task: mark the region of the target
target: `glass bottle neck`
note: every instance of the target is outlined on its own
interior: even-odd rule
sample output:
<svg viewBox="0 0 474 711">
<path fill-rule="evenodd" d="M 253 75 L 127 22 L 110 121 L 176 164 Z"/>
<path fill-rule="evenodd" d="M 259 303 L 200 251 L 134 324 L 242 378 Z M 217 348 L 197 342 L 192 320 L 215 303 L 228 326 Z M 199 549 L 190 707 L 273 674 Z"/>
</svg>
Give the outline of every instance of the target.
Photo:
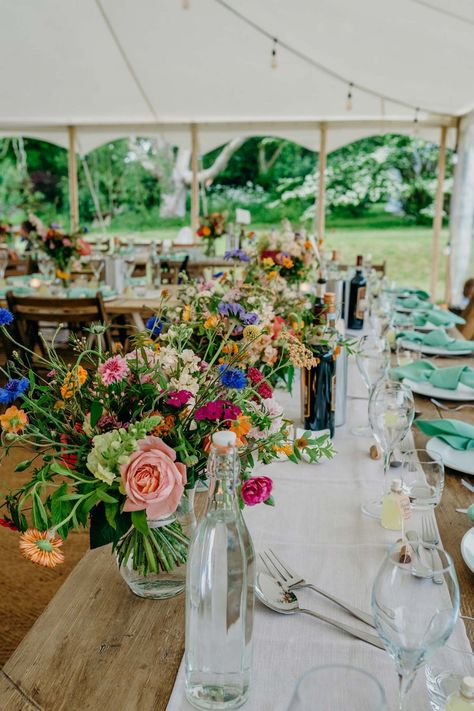
<svg viewBox="0 0 474 711">
<path fill-rule="evenodd" d="M 231 447 L 224 451 L 217 449 L 211 450 L 208 464 L 209 482 L 209 486 L 207 511 L 221 509 L 229 509 L 238 508 L 236 493 L 236 489 L 237 481 L 240 469 L 240 462 L 236 448 Z"/>
</svg>

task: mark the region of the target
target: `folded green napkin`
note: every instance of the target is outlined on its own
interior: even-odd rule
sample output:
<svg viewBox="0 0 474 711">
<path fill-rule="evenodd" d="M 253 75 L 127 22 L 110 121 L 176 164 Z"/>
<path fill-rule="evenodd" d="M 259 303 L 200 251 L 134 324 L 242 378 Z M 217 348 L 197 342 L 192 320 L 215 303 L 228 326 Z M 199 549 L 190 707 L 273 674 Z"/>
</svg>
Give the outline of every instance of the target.
<svg viewBox="0 0 474 711">
<path fill-rule="evenodd" d="M 397 333 L 397 339 L 401 339 L 406 340 L 426 346 L 441 348 L 455 352 L 461 350 L 465 350 L 474 351 L 474 341 L 470 341 L 451 338 L 443 329 L 436 329 L 427 333 L 423 333 L 412 331 L 401 331 Z"/>
<path fill-rule="evenodd" d="M 470 450 L 474 449 L 474 426 L 462 421 L 449 419 L 439 419 L 437 420 L 416 420 L 415 423 L 424 434 L 437 437 L 456 450 Z"/>
<path fill-rule="evenodd" d="M 450 390 L 455 390 L 460 383 L 474 389 L 474 368 L 467 366 L 456 366 L 444 368 L 439 368 L 430 362 L 425 360 L 420 360 L 390 370 L 390 374 L 392 378 L 400 380 L 406 378 L 415 382 L 428 382 L 435 387 Z"/>
<path fill-rule="evenodd" d="M 413 322 L 416 327 L 424 327 L 429 322 L 435 326 L 448 327 L 458 324 L 464 324 L 466 320 L 461 317 L 448 310 L 440 309 L 436 307 L 430 310 L 417 310 L 412 314 L 411 314 Z"/>
<path fill-rule="evenodd" d="M 405 287 L 401 287 L 392 291 L 392 293 L 396 293 L 400 296 L 407 296 L 411 295 L 416 296 L 420 299 L 425 300 L 429 300 L 430 296 L 427 292 L 421 289 L 417 289 Z"/>
<path fill-rule="evenodd" d="M 402 298 L 398 297 L 396 301 L 396 306 L 399 307 L 411 310 L 420 309 L 432 309 L 434 305 L 424 300 L 415 295 L 414 295 L 406 298 Z"/>
</svg>

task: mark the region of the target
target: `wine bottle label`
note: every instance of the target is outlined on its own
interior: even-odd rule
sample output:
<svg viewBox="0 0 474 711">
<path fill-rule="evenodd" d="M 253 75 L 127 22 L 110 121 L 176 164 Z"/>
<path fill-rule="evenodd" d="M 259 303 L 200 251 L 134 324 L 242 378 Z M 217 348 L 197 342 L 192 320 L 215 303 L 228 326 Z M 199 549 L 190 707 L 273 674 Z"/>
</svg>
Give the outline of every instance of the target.
<svg viewBox="0 0 474 711">
<path fill-rule="evenodd" d="M 363 286 L 359 288 L 357 294 L 357 299 L 355 313 L 356 318 L 360 319 L 364 319 L 365 306 L 365 302 L 366 288 L 367 287 Z"/>
<path fill-rule="evenodd" d="M 334 374 L 332 378 L 331 389 L 331 411 L 335 411 L 336 409 L 336 375 Z"/>
</svg>

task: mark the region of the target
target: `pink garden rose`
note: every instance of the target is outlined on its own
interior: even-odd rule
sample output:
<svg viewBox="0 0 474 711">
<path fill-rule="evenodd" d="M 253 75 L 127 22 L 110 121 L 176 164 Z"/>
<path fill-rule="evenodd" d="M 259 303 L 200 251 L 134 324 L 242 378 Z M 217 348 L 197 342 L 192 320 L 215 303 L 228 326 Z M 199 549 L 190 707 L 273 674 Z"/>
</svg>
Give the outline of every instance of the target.
<svg viewBox="0 0 474 711">
<path fill-rule="evenodd" d="M 264 502 L 270 497 L 272 491 L 273 483 L 269 477 L 263 476 L 256 477 L 252 477 L 242 483 L 241 490 L 241 495 L 243 500 L 246 505 L 251 506 Z"/>
<path fill-rule="evenodd" d="M 186 482 L 186 467 L 181 463 L 176 461 L 176 454 L 174 450 L 163 442 L 161 438 L 154 436 L 148 436 L 138 442 L 138 448 L 130 457 L 127 463 L 121 466 L 122 479 L 127 497 L 124 507 L 124 511 L 137 511 L 146 509 L 148 521 L 173 513 L 177 508 L 183 493 Z"/>
</svg>

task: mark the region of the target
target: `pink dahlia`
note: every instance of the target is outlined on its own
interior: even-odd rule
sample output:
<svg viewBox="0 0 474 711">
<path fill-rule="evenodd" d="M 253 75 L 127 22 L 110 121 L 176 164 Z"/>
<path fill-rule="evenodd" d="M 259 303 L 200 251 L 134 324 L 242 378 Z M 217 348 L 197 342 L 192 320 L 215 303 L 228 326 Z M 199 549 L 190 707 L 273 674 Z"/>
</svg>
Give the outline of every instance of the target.
<svg viewBox="0 0 474 711">
<path fill-rule="evenodd" d="M 100 365 L 98 369 L 103 384 L 107 386 L 116 383 L 120 382 L 129 375 L 130 371 L 126 361 L 121 355 L 117 355 L 110 358 Z"/>
</svg>

